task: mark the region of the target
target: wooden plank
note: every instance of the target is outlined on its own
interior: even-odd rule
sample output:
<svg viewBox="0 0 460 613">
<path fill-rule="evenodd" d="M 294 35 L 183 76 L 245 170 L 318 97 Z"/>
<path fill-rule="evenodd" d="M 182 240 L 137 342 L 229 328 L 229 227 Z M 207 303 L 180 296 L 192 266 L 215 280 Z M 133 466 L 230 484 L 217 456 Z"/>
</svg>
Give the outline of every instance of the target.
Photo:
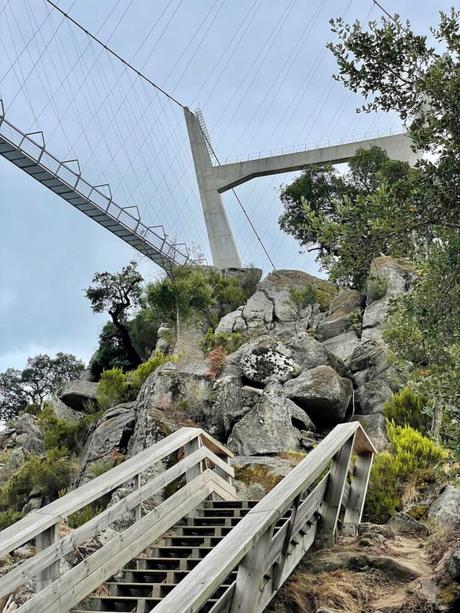
<svg viewBox="0 0 460 613">
<path fill-rule="evenodd" d="M 329 475 L 321 509 L 321 519 L 319 531 L 319 545 L 329 547 L 335 545 L 336 530 L 345 486 L 350 464 L 353 448 L 354 436 L 345 443 L 340 451 L 336 455 L 333 460 Z"/>
<path fill-rule="evenodd" d="M 39 591 L 54 581 L 59 577 L 59 566 L 55 560 L 42 568 L 36 575 L 36 591 Z M 36 551 L 38 554 L 54 544 L 58 538 L 58 524 L 55 524 L 40 534 L 36 538 Z M 5 576 L 5 580 L 10 586 L 12 582 L 8 580 L 8 576 Z M 11 593 L 12 589 L 11 586 L 8 593 Z"/>
<path fill-rule="evenodd" d="M 241 561 L 238 570 L 235 589 L 233 599 L 230 608 L 230 613 L 246 613 L 250 611 L 257 611 L 265 574 L 266 564 L 266 559 L 271 547 L 274 527 L 274 523 L 257 541 L 252 548 Z"/>
<path fill-rule="evenodd" d="M 375 454 L 377 451 L 375 447 L 365 431 L 361 425 L 357 430 L 356 433 L 354 447 L 354 452 L 358 454 L 371 453 Z"/>
<path fill-rule="evenodd" d="M 348 497 L 344 519 L 344 526 L 351 526 L 355 532 L 361 520 L 373 459 L 373 452 L 368 452 L 357 457 L 355 465 Z"/>
<path fill-rule="evenodd" d="M 288 555 L 285 561 L 283 571 L 280 582 L 280 586 L 284 583 L 292 572 L 314 543 L 316 534 L 317 524 L 316 519 L 308 529 L 299 542 Z M 265 610 L 272 599 L 276 595 L 277 590 L 273 589 L 273 584 L 271 580 L 267 580 L 260 598 L 258 609 L 250 613 L 261 613 Z"/>
<path fill-rule="evenodd" d="M 228 613 L 232 599 L 234 594 L 236 582 L 234 581 L 227 589 L 213 606 L 208 613 Z"/>
<path fill-rule="evenodd" d="M 273 576 L 273 589 L 277 592 L 281 584 L 281 579 L 284 567 L 286 557 L 291 539 L 295 535 L 294 530 L 298 512 L 301 502 L 301 495 L 299 494 L 294 501 L 291 510 L 291 515 L 286 527 L 286 529 L 281 546 L 281 550 L 280 554 L 281 558 L 278 564 L 274 569 Z"/>
<path fill-rule="evenodd" d="M 0 578 L 0 598 L 6 595 L 35 576 L 38 572 L 72 552 L 81 544 L 92 537 L 99 531 L 109 525 L 115 520 L 139 506 L 141 502 L 149 498 L 186 472 L 189 467 L 209 456 L 214 460 L 215 456 L 208 450 L 203 447 L 197 451 L 165 471 L 102 512 L 63 538 L 34 556 Z"/>
<path fill-rule="evenodd" d="M 210 482 L 210 471 L 205 471 L 193 482 L 185 486 L 139 520 L 69 571 L 19 608 L 18 613 L 36 613 L 41 610 L 50 613 L 62 613 L 73 607 L 133 558 L 141 553 L 145 547 L 157 539 L 208 496 L 212 489 Z"/>
<path fill-rule="evenodd" d="M 202 473 L 203 467 L 201 462 L 193 464 L 186 472 L 186 483 L 190 483 L 192 481 Z M 196 451 L 202 446 L 201 435 L 197 436 L 199 437 L 193 439 L 184 446 L 184 453 L 185 457 L 192 454 Z"/>
<path fill-rule="evenodd" d="M 11 551 L 28 542 L 43 531 L 131 479 L 136 475 L 160 461 L 197 436 L 201 429 L 193 428 L 182 428 L 151 447 L 143 451 L 114 468 L 46 506 L 29 514 L 23 519 L 2 531 L 0 535 L 0 557 L 4 556 Z"/>
<path fill-rule="evenodd" d="M 261 536 L 287 509 L 298 494 L 302 492 L 318 478 L 331 459 L 354 434 L 360 426 L 357 421 L 336 426 L 315 449 L 310 452 L 276 487 L 271 490 L 206 557 L 203 561 L 180 582 L 181 589 L 170 593 L 157 605 L 155 613 L 195 613 L 205 602 Z"/>
<path fill-rule="evenodd" d="M 203 430 L 201 430 L 201 433 L 203 444 L 209 449 L 216 455 L 220 457 L 233 458 L 234 454 L 226 447 L 209 434 Z"/>
</svg>

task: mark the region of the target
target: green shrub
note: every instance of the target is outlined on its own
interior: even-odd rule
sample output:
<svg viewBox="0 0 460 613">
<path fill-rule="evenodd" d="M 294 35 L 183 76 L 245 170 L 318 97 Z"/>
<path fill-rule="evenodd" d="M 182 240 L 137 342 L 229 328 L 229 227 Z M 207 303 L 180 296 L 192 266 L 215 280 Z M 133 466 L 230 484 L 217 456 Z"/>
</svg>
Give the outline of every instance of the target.
<svg viewBox="0 0 460 613">
<path fill-rule="evenodd" d="M 57 417 L 50 405 L 45 405 L 39 417 L 40 428 L 44 438 L 45 446 L 47 450 L 62 448 L 66 450 L 71 454 L 80 452 L 83 446 L 91 424 L 97 419 L 98 415 L 86 415 L 77 422 L 68 422 Z"/>
<path fill-rule="evenodd" d="M 113 468 L 116 462 L 109 460 L 102 460 L 96 461 L 91 463 L 88 469 L 88 473 L 94 478 L 98 477 L 107 472 Z"/>
<path fill-rule="evenodd" d="M 48 500 L 52 500 L 58 497 L 59 491 L 67 487 L 71 481 L 76 471 L 76 466 L 66 455 L 67 449 L 60 448 L 49 450 L 44 458 L 34 455 L 29 456 L 21 467 L 0 489 L 0 510 L 20 511 L 27 501 L 31 490 L 36 489 Z"/>
<path fill-rule="evenodd" d="M 382 452 L 375 456 L 370 476 L 364 513 L 366 519 L 375 523 L 384 523 L 394 514 L 399 507 L 401 500 L 398 490 L 398 476 L 394 460 L 394 456 L 388 452 Z"/>
<path fill-rule="evenodd" d="M 433 476 L 440 461 L 446 457 L 446 451 L 430 439 L 408 426 L 398 426 L 391 422 L 387 422 L 388 437 L 391 445 L 391 450 L 379 454 L 374 458 L 365 505 L 365 516 L 367 520 L 375 522 L 385 522 L 397 511 L 402 508 L 402 497 L 408 485 L 418 486 Z"/>
<path fill-rule="evenodd" d="M 150 374 L 156 370 L 160 366 L 167 362 L 173 362 L 177 360 L 177 356 L 166 356 L 160 351 L 155 351 L 154 355 L 145 362 L 139 365 L 137 369 L 129 373 L 130 380 L 131 380 L 130 384 L 135 391 L 138 392 L 143 384 Z"/>
<path fill-rule="evenodd" d="M 207 354 L 218 347 L 222 347 L 226 352 L 228 354 L 235 352 L 238 348 L 246 342 L 248 337 L 241 333 L 214 333 L 213 329 L 209 328 L 206 334 L 201 341 L 201 347 Z"/>
<path fill-rule="evenodd" d="M 393 396 L 391 400 L 385 403 L 384 410 L 385 416 L 399 426 L 410 426 L 423 433 L 426 433 L 430 427 L 431 420 L 426 411 L 426 401 L 421 397 L 416 394 L 409 387 L 405 387 L 398 393 Z"/>
<path fill-rule="evenodd" d="M 120 368 L 113 368 L 102 373 L 98 386 L 97 397 L 99 405 L 105 410 L 109 409 L 115 402 L 122 402 L 125 398 L 127 383 L 127 376 Z"/>
<path fill-rule="evenodd" d="M 0 531 L 8 527 L 23 518 L 24 514 L 20 512 L 9 510 L 5 511 L 0 511 Z"/>
<path fill-rule="evenodd" d="M 367 289 L 366 287 L 367 303 L 369 304 L 384 297 L 386 295 L 388 287 L 388 283 L 385 278 L 376 274 L 370 274 L 367 280 Z"/>
<path fill-rule="evenodd" d="M 105 507 L 93 503 L 76 512 L 69 516 L 68 521 L 70 528 L 75 529 L 81 526 L 89 521 L 95 517 L 103 511 Z"/>
<path fill-rule="evenodd" d="M 446 457 L 446 451 L 436 443 L 416 430 L 408 426 L 398 426 L 391 422 L 387 422 L 387 429 L 388 437 L 392 445 L 396 466 L 400 480 L 405 481 L 413 480 L 420 481 L 430 474 L 440 461 Z"/>
</svg>

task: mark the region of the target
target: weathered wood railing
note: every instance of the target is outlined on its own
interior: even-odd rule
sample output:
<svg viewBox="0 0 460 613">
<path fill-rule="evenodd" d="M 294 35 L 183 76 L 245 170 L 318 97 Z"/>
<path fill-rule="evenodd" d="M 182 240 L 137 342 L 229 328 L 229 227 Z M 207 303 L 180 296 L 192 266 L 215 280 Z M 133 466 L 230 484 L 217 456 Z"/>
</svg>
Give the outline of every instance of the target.
<svg viewBox="0 0 460 613">
<path fill-rule="evenodd" d="M 195 613 L 216 592 L 234 570 L 238 569 L 236 578 L 213 606 L 212 613 L 224 612 L 259 613 L 264 609 L 312 544 L 333 545 L 339 520 L 350 528 L 356 528 L 361 518 L 372 460 L 375 449 L 358 422 L 337 425 L 329 435 L 247 514 L 225 538 L 155 608 L 155 613 Z"/>
<path fill-rule="evenodd" d="M 0 578 L 0 597 L 8 594 L 35 577 L 37 594 L 18 609 L 22 613 L 62 613 L 74 606 L 158 538 L 211 494 L 215 494 L 224 499 L 235 499 L 235 490 L 232 484 L 233 470 L 228 461 L 232 454 L 222 445 L 199 428 L 183 428 L 114 468 L 39 510 L 33 512 L 0 534 L 0 557 L 35 539 L 36 554 Z M 59 577 L 58 566 L 61 559 L 128 512 L 134 512 L 133 523 L 122 532 L 114 534 L 108 542 L 64 574 Z M 135 485 L 133 491 L 70 533 L 59 539 L 59 525 L 69 516 L 127 483 Z M 142 504 L 150 500 L 167 486 L 184 476 L 184 486 L 143 515 Z M 176 454 L 179 450 L 183 450 L 183 458 L 166 470 L 154 476 L 151 471 L 160 462 Z"/>
</svg>

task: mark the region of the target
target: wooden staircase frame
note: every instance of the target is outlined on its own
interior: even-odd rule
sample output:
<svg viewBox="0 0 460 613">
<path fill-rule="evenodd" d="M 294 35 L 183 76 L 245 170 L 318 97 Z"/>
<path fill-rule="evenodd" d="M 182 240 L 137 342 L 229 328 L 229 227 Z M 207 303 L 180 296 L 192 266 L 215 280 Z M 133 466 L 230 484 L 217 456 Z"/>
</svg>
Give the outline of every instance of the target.
<svg viewBox="0 0 460 613">
<path fill-rule="evenodd" d="M 234 471 L 229 462 L 233 454 L 200 428 L 182 428 L 151 447 L 43 508 L 33 512 L 0 534 L 0 557 L 35 539 L 36 554 L 0 578 L 0 597 L 9 594 L 32 578 L 36 578 L 36 595 L 17 609 L 18 613 L 65 613 L 75 606 L 210 496 L 229 501 L 236 500 L 236 492 L 232 482 Z M 155 613 L 195 613 L 215 594 L 232 572 L 237 571 L 236 578 L 212 607 L 212 613 L 258 613 L 263 611 L 311 545 L 330 546 L 334 544 L 339 521 L 353 532 L 360 522 L 375 448 L 358 422 L 338 425 L 272 490 L 258 503 L 154 609 Z M 134 522 L 81 562 L 59 577 L 59 560 L 128 512 L 134 513 Z M 135 485 L 132 492 L 67 535 L 59 538 L 59 524 L 72 514 L 127 483 Z M 179 478 L 184 478 L 184 485 L 143 516 L 141 505 Z M 179 451 L 179 461 L 160 474 L 152 475 L 152 468 Z"/>
</svg>

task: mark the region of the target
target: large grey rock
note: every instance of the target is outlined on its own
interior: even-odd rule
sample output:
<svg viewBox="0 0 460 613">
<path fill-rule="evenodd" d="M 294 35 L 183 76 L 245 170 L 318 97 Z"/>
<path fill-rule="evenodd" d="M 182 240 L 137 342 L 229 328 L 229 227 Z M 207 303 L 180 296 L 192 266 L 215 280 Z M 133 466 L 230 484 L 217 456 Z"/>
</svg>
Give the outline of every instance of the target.
<svg viewBox="0 0 460 613">
<path fill-rule="evenodd" d="M 361 319 L 361 306 L 363 302 L 363 296 L 358 292 L 354 290 L 341 290 L 333 299 L 330 304 L 327 317 L 318 323 L 317 330 L 317 337 L 319 341 L 324 341 L 331 338 L 348 331 L 355 323 L 356 318 Z"/>
<path fill-rule="evenodd" d="M 57 397 L 53 397 L 49 402 L 56 416 L 60 419 L 69 422 L 77 423 L 85 414 L 79 411 L 74 410 L 63 402 Z"/>
<path fill-rule="evenodd" d="M 370 302 L 369 300 L 364 312 L 363 318 L 362 339 L 367 340 L 372 339 L 382 343 L 383 337 L 382 332 L 389 309 L 391 301 L 394 297 L 409 290 L 416 278 L 416 273 L 414 267 L 407 260 L 400 258 L 393 258 L 385 256 L 381 256 L 372 260 L 370 268 L 370 274 L 384 280 L 387 286 L 385 295 L 380 299 Z"/>
<path fill-rule="evenodd" d="M 452 579 L 458 581 L 460 578 L 460 549 L 456 549 L 448 554 L 444 567 L 446 574 Z"/>
<path fill-rule="evenodd" d="M 243 332 L 247 330 L 246 323 L 242 316 L 243 307 L 241 307 L 235 311 L 229 313 L 222 318 L 219 323 L 215 330 L 216 335 L 221 333 L 228 334 L 239 332 Z"/>
<path fill-rule="evenodd" d="M 366 340 L 355 348 L 351 356 L 349 364 L 351 372 L 356 376 L 355 373 L 360 372 L 360 377 L 364 377 L 360 384 L 378 377 L 383 372 L 388 368 L 388 362 L 386 352 L 384 345 L 379 343 L 374 340 Z"/>
<path fill-rule="evenodd" d="M 15 435 L 14 444 L 16 448 L 21 448 L 26 455 L 33 454 L 43 455 L 45 452 L 45 448 L 42 434 L 40 430 L 38 419 L 32 415 L 27 413 L 23 413 L 17 417 L 14 423 Z"/>
<path fill-rule="evenodd" d="M 406 259 L 402 258 L 395 258 L 388 256 L 381 256 L 376 258 L 371 262 L 370 269 L 370 274 L 385 279 L 387 284 L 386 297 L 398 295 L 409 290 L 418 276 L 412 263 Z"/>
<path fill-rule="evenodd" d="M 300 430 L 293 425 L 293 418 L 296 424 L 302 425 L 307 432 L 311 423 L 307 416 L 302 411 L 299 415 L 298 408 L 290 400 L 283 398 L 280 389 L 276 386 L 264 392 L 255 406 L 235 425 L 229 438 L 227 444 L 231 450 L 240 455 L 257 455 L 278 453 L 283 451 L 300 449 L 299 442 L 301 438 Z"/>
<path fill-rule="evenodd" d="M 393 393 L 389 385 L 384 381 L 377 379 L 364 383 L 358 390 L 355 396 L 355 400 L 359 408 L 358 412 L 361 414 L 368 415 L 376 413 L 383 413 L 385 403 L 392 399 Z"/>
<path fill-rule="evenodd" d="M 303 373 L 298 377 L 285 383 L 284 390 L 287 396 L 292 399 L 305 410 L 315 424 L 336 424 L 343 421 L 352 396 L 352 384 L 350 380 L 339 376 L 330 366 L 319 366 Z"/>
<path fill-rule="evenodd" d="M 460 526 L 460 489 L 456 488 L 451 485 L 446 485 L 446 486 L 431 506 L 428 513 L 429 517 L 438 521 L 445 529 L 453 529 Z"/>
<path fill-rule="evenodd" d="M 220 439 L 226 439 L 234 426 L 256 403 L 262 391 L 258 389 L 251 388 L 247 386 L 242 388 L 240 376 L 230 374 L 219 378 L 215 383 L 212 389 L 212 409 L 207 418 L 206 426 L 209 432 Z"/>
<path fill-rule="evenodd" d="M 93 382 L 78 380 L 74 380 L 65 384 L 57 397 L 71 408 L 78 411 L 85 411 L 88 403 L 97 403 L 97 394 L 98 384 Z"/>
<path fill-rule="evenodd" d="M 170 325 L 163 322 L 158 329 L 157 334 L 157 341 L 155 349 L 156 351 L 160 351 L 166 355 L 169 351 L 173 342 L 174 332 Z"/>
<path fill-rule="evenodd" d="M 351 331 L 340 334 L 323 342 L 323 346 L 337 358 L 348 366 L 355 349 L 360 346 L 361 342 L 355 332 Z"/>
<path fill-rule="evenodd" d="M 353 417 L 353 421 L 359 421 L 366 433 L 377 450 L 378 451 L 383 451 L 388 445 L 388 441 L 386 433 L 386 422 L 385 418 L 382 414 L 376 413 L 378 414 L 366 415 L 355 414 Z"/>
<path fill-rule="evenodd" d="M 425 537 L 428 536 L 429 532 L 428 528 L 423 524 L 404 512 L 399 512 L 392 516 L 387 523 L 397 534 L 408 535 L 413 535 L 421 537 Z"/>
<path fill-rule="evenodd" d="M 274 306 L 272 302 L 263 291 L 258 291 L 248 299 L 241 312 L 241 316 L 244 320 L 248 331 L 254 331 L 259 330 L 263 332 L 269 330 L 273 321 L 273 314 Z"/>
<path fill-rule="evenodd" d="M 300 368 L 291 356 L 292 352 L 285 346 L 270 337 L 263 337 L 256 345 L 252 344 L 248 344 L 246 349 L 243 349 L 240 364 L 240 368 L 243 375 L 250 381 L 258 383 L 265 384 L 271 381 L 278 381 L 283 382 L 300 374 Z"/>
<path fill-rule="evenodd" d="M 104 413 L 89 436 L 82 455 L 80 472 L 77 481 L 77 485 L 81 485 L 90 479 L 92 475 L 91 470 L 93 463 L 106 462 L 110 464 L 116 458 L 127 454 L 128 446 L 129 442 L 134 430 L 135 419 L 134 406 L 135 402 L 130 402 L 117 405 Z"/>
<path fill-rule="evenodd" d="M 133 455 L 154 444 L 177 429 L 182 425 L 203 425 L 211 434 L 213 429 L 207 426 L 207 417 L 212 416 L 211 393 L 212 382 L 207 375 L 208 368 L 206 362 L 186 362 L 176 364 L 166 363 L 153 372 L 145 381 L 138 395 L 135 405 L 136 420 L 134 433 L 129 446 L 129 456 Z"/>
<path fill-rule="evenodd" d="M 349 371 L 344 362 L 329 351 L 326 347 L 307 332 L 303 331 L 291 336 L 285 343 L 288 348 L 292 350 L 294 359 L 299 365 L 302 371 L 309 370 L 321 365 L 329 365 L 342 376 L 348 376 Z"/>
</svg>

